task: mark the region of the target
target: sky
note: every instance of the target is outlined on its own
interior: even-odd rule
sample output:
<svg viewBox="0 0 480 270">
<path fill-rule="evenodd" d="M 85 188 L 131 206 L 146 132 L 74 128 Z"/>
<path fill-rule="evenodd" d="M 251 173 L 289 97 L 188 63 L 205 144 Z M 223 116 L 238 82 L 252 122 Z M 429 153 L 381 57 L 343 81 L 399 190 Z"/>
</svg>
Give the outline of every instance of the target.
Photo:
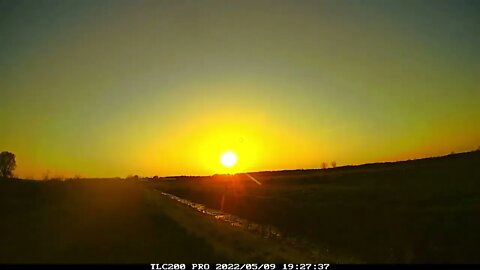
<svg viewBox="0 0 480 270">
<path fill-rule="evenodd" d="M 478 149 L 480 142 L 480 53 L 480 3 L 476 1 L 409 0 L 261 1 L 208 0 L 104 1 L 75 0 L 47 1 L 0 0 L 0 150 L 16 153 L 17 165 L 16 176 L 39 179 L 45 176 L 122 177 L 133 174 L 145 176 L 186 175 L 208 175 L 217 173 L 308 168 L 319 168 L 322 162 L 334 161 L 340 165 L 410 159 Z M 224 151 L 234 151 L 239 162 L 229 171 L 221 166 L 219 158 Z"/>
</svg>

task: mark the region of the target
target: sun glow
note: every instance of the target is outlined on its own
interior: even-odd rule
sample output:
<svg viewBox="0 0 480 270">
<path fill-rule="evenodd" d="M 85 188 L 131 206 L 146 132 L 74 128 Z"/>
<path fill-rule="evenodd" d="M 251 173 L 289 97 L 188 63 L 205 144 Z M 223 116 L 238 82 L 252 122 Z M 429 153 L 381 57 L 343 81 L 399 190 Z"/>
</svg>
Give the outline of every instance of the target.
<svg viewBox="0 0 480 270">
<path fill-rule="evenodd" d="M 234 152 L 230 151 L 226 151 L 228 152 L 224 152 L 220 157 L 220 161 L 222 165 L 229 168 L 234 166 L 237 162 L 237 156 Z"/>
</svg>

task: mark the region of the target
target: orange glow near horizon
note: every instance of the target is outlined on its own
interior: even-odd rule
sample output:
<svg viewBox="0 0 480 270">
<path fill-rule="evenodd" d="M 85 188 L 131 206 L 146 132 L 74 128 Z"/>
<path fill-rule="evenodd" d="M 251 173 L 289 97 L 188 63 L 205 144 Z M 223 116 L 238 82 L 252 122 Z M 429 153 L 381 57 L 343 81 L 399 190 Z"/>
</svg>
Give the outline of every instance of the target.
<svg viewBox="0 0 480 270">
<path fill-rule="evenodd" d="M 477 149 L 480 137 L 479 72 L 478 5 L 473 3 L 458 4 L 453 1 L 436 6 L 426 1 L 412 5 L 403 1 L 347 3 L 340 1 L 275 1 L 275 5 L 260 1 L 74 1 L 58 1 L 54 9 L 42 1 L 29 1 L 28 5 L 9 0 L 0 10 L 0 32 L 7 42 L 0 42 L 0 150 L 15 153 L 18 165 L 13 174 L 23 178 L 68 177 L 100 177 L 206 175 L 263 171 L 320 168 L 322 163 L 335 161 L 338 166 L 418 158 Z M 223 166 L 219 158 L 226 150 L 237 154 L 238 162 L 232 167 Z"/>
</svg>

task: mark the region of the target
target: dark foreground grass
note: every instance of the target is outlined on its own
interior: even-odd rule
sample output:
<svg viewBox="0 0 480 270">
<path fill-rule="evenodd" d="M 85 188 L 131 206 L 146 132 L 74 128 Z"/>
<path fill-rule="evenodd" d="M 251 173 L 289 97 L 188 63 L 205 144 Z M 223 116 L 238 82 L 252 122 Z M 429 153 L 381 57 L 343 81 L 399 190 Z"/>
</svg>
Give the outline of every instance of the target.
<svg viewBox="0 0 480 270">
<path fill-rule="evenodd" d="M 197 261 L 213 261 L 222 259 L 220 255 L 214 254 L 205 240 L 190 234 L 169 217 L 154 209 L 145 201 L 143 187 L 138 183 L 103 181 L 91 181 L 51 182 L 39 183 L 31 181 L 3 181 L 0 185 L 0 263 L 133 263 Z M 191 253 L 185 251 L 191 249 L 196 251 Z"/>
<path fill-rule="evenodd" d="M 150 186 L 196 202 L 202 203 L 212 208 L 220 208 L 221 196 L 225 194 L 224 211 L 264 224 L 275 226 L 286 234 L 303 239 L 326 254 L 340 254 L 363 262 L 384 263 L 480 263 L 480 151 L 443 157 L 387 164 L 376 164 L 354 167 L 346 167 L 334 169 L 256 173 L 250 174 L 264 184 L 260 187 L 243 175 L 190 178 L 152 182 Z"/>
<path fill-rule="evenodd" d="M 157 191 L 145 188 L 145 184 L 139 181 L 109 180 L 34 181 L 10 180 L 1 180 L 0 188 L 0 263 L 156 263 L 179 262 L 187 263 L 240 262 L 267 262 L 306 261 L 305 257 L 292 249 L 231 227 L 196 212 L 164 197 Z"/>
<path fill-rule="evenodd" d="M 379 164 L 323 170 L 251 173 L 264 184 L 260 187 L 243 175 L 163 180 L 149 182 L 113 180 L 40 181 L 0 180 L 0 263 L 137 263 L 176 262 L 307 262 L 313 258 L 290 246 L 256 236 L 212 219 L 161 196 L 158 189 L 219 209 L 222 195 L 225 195 L 224 210 L 258 223 L 275 226 L 285 234 L 305 242 L 302 246 L 309 246 L 318 255 L 312 259 L 323 262 L 452 263 L 480 263 L 480 251 L 480 151 L 433 159 L 387 164 Z"/>
</svg>

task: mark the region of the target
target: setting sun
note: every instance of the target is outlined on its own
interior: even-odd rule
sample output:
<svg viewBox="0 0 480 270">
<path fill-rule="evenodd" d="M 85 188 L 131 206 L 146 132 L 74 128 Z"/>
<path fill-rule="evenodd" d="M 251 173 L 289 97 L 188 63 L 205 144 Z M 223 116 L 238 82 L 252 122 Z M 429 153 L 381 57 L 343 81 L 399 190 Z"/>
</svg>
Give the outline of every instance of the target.
<svg viewBox="0 0 480 270">
<path fill-rule="evenodd" d="M 234 166 L 237 162 L 237 155 L 233 152 L 229 151 L 224 153 L 223 153 L 220 158 L 220 161 L 222 165 L 226 167 L 230 167 Z"/>
</svg>

